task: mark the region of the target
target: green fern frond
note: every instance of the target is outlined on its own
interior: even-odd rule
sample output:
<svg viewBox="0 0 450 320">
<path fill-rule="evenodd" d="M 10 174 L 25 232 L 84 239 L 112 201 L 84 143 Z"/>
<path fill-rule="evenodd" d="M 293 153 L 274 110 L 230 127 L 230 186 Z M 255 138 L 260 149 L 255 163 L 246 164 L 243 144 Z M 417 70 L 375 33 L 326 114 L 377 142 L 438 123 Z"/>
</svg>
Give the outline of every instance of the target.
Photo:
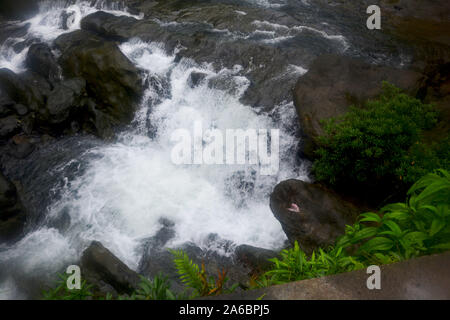
<svg viewBox="0 0 450 320">
<path fill-rule="evenodd" d="M 203 290 L 203 284 L 200 269 L 198 265 L 194 263 L 191 259 L 189 259 L 188 255 L 181 250 L 176 250 L 168 249 L 174 256 L 174 262 L 178 273 L 182 282 L 189 287 L 194 289 L 200 294 Z"/>
</svg>

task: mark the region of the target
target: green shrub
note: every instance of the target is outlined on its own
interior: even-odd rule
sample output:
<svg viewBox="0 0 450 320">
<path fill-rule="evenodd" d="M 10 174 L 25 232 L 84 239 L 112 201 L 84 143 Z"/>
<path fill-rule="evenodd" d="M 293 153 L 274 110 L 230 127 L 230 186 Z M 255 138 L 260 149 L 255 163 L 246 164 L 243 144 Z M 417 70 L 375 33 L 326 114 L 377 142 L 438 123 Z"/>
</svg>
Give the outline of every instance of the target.
<svg viewBox="0 0 450 320">
<path fill-rule="evenodd" d="M 340 118 L 324 121 L 325 134 L 319 138 L 320 147 L 317 151 L 318 158 L 313 165 L 313 170 L 317 179 L 333 185 L 352 186 L 364 185 L 365 187 L 394 186 L 412 182 L 425 173 L 444 166 L 440 165 L 439 154 L 420 142 L 422 137 L 422 132 L 433 127 L 437 121 L 437 114 L 431 106 L 403 93 L 394 86 L 384 82 L 381 96 L 375 100 L 368 101 L 364 108 L 351 107 L 350 111 Z"/>
<path fill-rule="evenodd" d="M 429 174 L 420 179 L 409 189 L 407 203 L 397 203 L 388 205 L 382 208 L 379 213 L 370 212 L 361 215 L 360 220 L 352 226 L 347 226 L 344 235 L 338 239 L 335 246 L 325 250 L 319 249 L 309 257 L 295 244 L 294 248 L 283 250 L 280 258 L 271 259 L 273 266 L 257 283 L 258 287 L 323 276 L 363 268 L 373 264 L 385 264 L 399 261 L 423 255 L 437 253 L 450 249 L 450 173 L 444 170 L 439 170 L 435 173 Z"/>
</svg>

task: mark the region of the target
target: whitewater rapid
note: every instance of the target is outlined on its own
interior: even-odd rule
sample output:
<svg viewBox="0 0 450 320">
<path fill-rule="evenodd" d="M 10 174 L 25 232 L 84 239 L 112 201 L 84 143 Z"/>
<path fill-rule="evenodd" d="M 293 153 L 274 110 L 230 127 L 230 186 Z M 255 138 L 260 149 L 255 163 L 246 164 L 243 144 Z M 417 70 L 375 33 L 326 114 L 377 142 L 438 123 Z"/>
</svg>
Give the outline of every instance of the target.
<svg viewBox="0 0 450 320">
<path fill-rule="evenodd" d="M 165 53 L 162 44 L 144 42 L 139 39 L 132 39 L 119 47 L 123 53 L 142 70 L 149 85 L 142 99 L 141 105 L 128 129 L 121 133 L 115 142 L 103 143 L 54 169 L 63 171 L 70 166 L 83 164 L 86 169 L 75 178 L 56 182 L 52 192 L 59 195 L 47 209 L 44 221 L 17 243 L 1 251 L 0 264 L 8 267 L 7 276 L 0 274 L 0 298 L 27 297 L 18 283 L 23 278 L 53 279 L 56 273 L 77 260 L 82 252 L 93 239 L 99 241 L 132 268 L 136 269 L 142 256 L 142 244 L 161 228 L 160 219 L 164 218 L 174 222 L 176 235 L 167 246 L 175 246 L 189 241 L 206 249 L 208 236 L 214 234 L 237 245 L 246 244 L 267 248 L 279 248 L 286 239 L 279 223 L 270 211 L 268 197 L 275 184 L 287 178 L 307 179 L 307 167 L 296 165 L 293 152 L 298 141 L 287 124 L 294 122 L 295 112 L 291 101 L 287 101 L 273 109 L 277 114 L 263 113 L 238 101 L 249 85 L 241 66 L 237 65 L 230 69 L 215 70 L 211 64 L 199 64 L 189 59 L 175 60 L 175 53 Z M 275 176 L 260 176 L 257 166 L 217 165 L 174 165 L 171 160 L 172 143 L 170 139 L 172 131 L 181 128 L 191 129 L 194 121 L 201 121 L 204 129 L 280 129 L 280 171 Z M 126 11 L 101 5 L 93 6 L 83 0 L 66 7 L 61 3 L 41 6 L 41 13 L 25 22 L 30 24 L 26 36 L 50 43 L 60 34 L 78 29 L 82 17 L 101 9 L 117 15 L 131 15 Z M 11 52 L 11 43 L 27 39 L 9 39 L 0 49 L 0 66 L 19 72 L 23 71 L 27 48 L 19 52 Z M 75 12 L 69 29 L 63 29 L 57 18 L 63 9 Z M 70 225 L 62 232 L 50 226 L 63 215 L 70 217 Z M 254 23 L 271 31 L 284 30 L 282 26 L 258 21 Z M 308 70 L 291 64 L 285 72 L 302 75 Z M 204 80 L 193 86 L 190 77 L 193 72 L 205 74 Z M 219 88 L 210 83 L 227 83 Z M 213 245 L 212 249 L 221 252 L 221 248 Z M 343 40 L 337 35 L 330 40 Z"/>
</svg>

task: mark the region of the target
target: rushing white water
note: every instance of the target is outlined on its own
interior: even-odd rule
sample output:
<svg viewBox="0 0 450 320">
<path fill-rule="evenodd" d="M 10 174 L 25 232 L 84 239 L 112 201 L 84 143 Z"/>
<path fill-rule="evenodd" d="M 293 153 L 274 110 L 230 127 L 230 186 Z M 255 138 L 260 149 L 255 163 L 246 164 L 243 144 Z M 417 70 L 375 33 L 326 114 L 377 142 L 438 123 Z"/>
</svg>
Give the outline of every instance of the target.
<svg viewBox="0 0 450 320">
<path fill-rule="evenodd" d="M 191 241 L 202 247 L 210 233 L 237 244 L 247 244 L 269 248 L 279 247 L 286 238 L 269 208 L 268 195 L 276 183 L 287 178 L 307 179 L 306 168 L 294 168 L 290 149 L 297 141 L 284 126 L 294 115 L 292 103 L 288 102 L 274 109 L 280 121 L 273 121 L 271 115 L 259 113 L 238 101 L 249 84 L 239 65 L 231 69 L 215 70 L 210 64 L 198 65 L 194 61 L 185 59 L 175 62 L 175 56 L 164 52 L 160 45 L 134 39 L 120 46 L 124 54 L 146 73 L 152 84 L 145 93 L 142 103 L 130 128 L 121 134 L 116 142 L 92 149 L 72 161 L 79 162 L 87 161 L 87 170 L 60 190 L 61 197 L 48 208 L 46 223 L 0 254 L 0 263 L 14 268 L 15 279 L 6 278 L 0 286 L 0 297 L 19 297 L 14 282 L 17 277 L 31 273 L 47 276 L 52 275 L 70 262 L 75 261 L 91 240 L 98 240 L 132 268 L 136 268 L 142 255 L 141 248 L 142 240 L 152 236 L 160 229 L 159 218 L 167 218 L 175 223 L 176 236 L 168 246 Z M 218 165 L 174 165 L 170 157 L 173 145 L 170 140 L 171 133 L 178 128 L 192 129 L 194 121 L 201 121 L 204 129 L 280 129 L 280 170 L 277 176 L 260 176 L 256 166 Z M 77 2 L 64 10 L 74 9 L 76 18 L 69 30 L 63 30 L 54 18 L 62 7 L 53 7 L 29 20 L 29 35 L 50 41 L 60 34 L 78 28 L 81 17 L 96 10 L 83 2 Z M 70 226 L 62 233 L 50 227 L 48 223 L 64 214 L 70 215 Z M 0 62 L 0 66 L 10 66 L 17 71 L 24 67 L 16 55 Z M 192 72 L 205 73 L 205 79 L 196 86 L 192 86 L 189 79 Z M 291 65 L 287 71 L 302 74 L 307 71 L 302 67 Z M 153 135 L 149 135 L 148 121 L 156 131 Z M 217 87 L 210 83 L 226 83 Z M 64 165 L 54 170 L 65 170 Z M 117 15 L 128 13 L 114 11 Z M 20 54 L 25 54 L 26 47 Z"/>
<path fill-rule="evenodd" d="M 208 79 L 223 76 L 241 88 L 246 79 L 237 74 L 240 68 L 215 72 L 208 66 L 199 66 L 189 59 L 174 63 L 174 56 L 167 56 L 158 45 L 144 43 L 136 39 L 120 46 L 124 53 L 141 68 L 147 70 L 149 76 L 161 81 L 166 77 L 170 86 L 170 96 L 155 104 L 151 103 L 156 97 L 152 87 L 146 92 L 146 99 L 132 129 L 122 134 L 117 143 L 91 150 L 97 156 L 84 175 L 76 179 L 65 192 L 64 196 L 50 208 L 50 215 L 57 215 L 64 211 L 70 214 L 72 221 L 70 235 L 78 241 L 99 240 L 132 267 L 136 267 L 142 253 L 137 251 L 141 239 L 154 235 L 160 227 L 158 220 L 163 217 L 175 222 L 176 237 L 170 245 L 191 241 L 201 246 L 205 238 L 212 233 L 238 244 L 243 243 L 271 248 L 279 246 L 285 238 L 279 224 L 270 211 L 267 201 L 267 194 L 278 180 L 292 175 L 292 168 L 283 167 L 279 177 L 263 177 L 251 172 L 258 168 L 219 165 L 178 166 L 172 163 L 170 156 L 173 145 L 170 141 L 171 132 L 179 128 L 192 128 L 194 121 L 202 121 L 204 129 L 214 127 L 222 130 L 236 128 L 278 128 L 267 115 L 258 115 L 249 107 L 239 103 L 239 92 L 234 95 L 226 91 L 214 89 L 208 86 Z M 245 179 L 254 184 L 254 195 L 241 195 L 237 184 L 242 182 L 235 176 L 238 171 L 246 173 Z M 197 87 L 189 87 L 189 76 L 193 71 L 207 73 L 205 81 Z M 151 106 L 150 122 L 157 125 L 157 136 L 151 140 L 145 133 L 145 121 Z M 294 143 L 290 134 L 284 133 L 281 138 L 281 154 Z"/>
<path fill-rule="evenodd" d="M 121 15 L 132 16 L 138 19 L 143 17 L 130 14 L 126 9 L 117 5 L 107 3 L 105 0 L 98 0 L 94 1 L 80 0 L 69 1 L 65 0 L 48 0 L 39 2 L 39 13 L 30 19 L 17 24 L 19 26 L 28 27 L 27 34 L 24 38 L 9 38 L 0 48 L 0 68 L 8 68 L 15 72 L 22 72 L 26 70 L 24 64 L 29 46 L 19 46 L 15 49 L 13 45 L 28 41 L 36 41 L 51 42 L 62 34 L 74 31 L 80 29 L 80 21 L 86 16 L 100 10 L 116 15 Z"/>
</svg>

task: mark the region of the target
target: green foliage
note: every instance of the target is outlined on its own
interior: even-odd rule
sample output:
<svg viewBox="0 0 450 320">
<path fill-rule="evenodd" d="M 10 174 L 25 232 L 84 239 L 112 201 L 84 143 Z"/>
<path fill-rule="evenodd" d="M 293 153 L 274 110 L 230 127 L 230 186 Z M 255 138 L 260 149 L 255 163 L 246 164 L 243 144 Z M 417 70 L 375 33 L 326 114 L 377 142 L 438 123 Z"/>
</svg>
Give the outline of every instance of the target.
<svg viewBox="0 0 450 320">
<path fill-rule="evenodd" d="M 264 286 L 318 277 L 334 274 L 342 272 L 356 270 L 364 266 L 350 257 L 346 256 L 341 248 L 331 248 L 327 251 L 320 249 L 309 257 L 300 249 L 296 241 L 293 249 L 285 249 L 280 253 L 281 259 L 276 258 L 268 260 L 274 263 L 273 269 L 265 273 L 264 278 L 265 283 Z"/>
<path fill-rule="evenodd" d="M 176 298 L 174 294 L 170 290 L 170 283 L 167 278 L 160 273 L 151 281 L 141 275 L 141 283 L 139 284 L 139 288 L 136 293 L 136 297 L 140 300 L 175 300 Z"/>
<path fill-rule="evenodd" d="M 347 226 L 344 235 L 338 239 L 335 245 L 327 250 L 319 249 L 309 257 L 295 244 L 294 248 L 283 250 L 281 254 L 281 259 L 270 259 L 274 264 L 272 270 L 268 271 L 257 285 L 262 286 L 324 276 L 363 268 L 373 264 L 385 264 L 399 261 L 423 255 L 437 253 L 450 249 L 450 172 L 443 170 L 439 170 L 425 176 L 418 181 L 409 189 L 407 203 L 397 203 L 388 205 L 382 208 L 379 213 L 370 212 L 362 214 L 360 220 L 352 226 Z"/>
<path fill-rule="evenodd" d="M 167 277 L 160 273 L 150 280 L 140 275 L 141 281 L 139 284 L 139 288 L 134 292 L 130 296 L 126 295 L 118 296 L 119 300 L 170 300 L 183 299 L 185 296 L 178 296 L 170 290 L 171 284 Z"/>
<path fill-rule="evenodd" d="M 232 292 L 237 288 L 237 284 L 235 284 L 226 290 L 225 286 L 228 280 L 225 270 L 219 271 L 217 277 L 207 275 L 204 264 L 202 262 L 201 268 L 190 259 L 186 253 L 181 250 L 169 250 L 174 256 L 174 262 L 181 280 L 185 285 L 194 290 L 194 293 L 192 297 L 203 296 L 209 296 Z"/>
<path fill-rule="evenodd" d="M 219 271 L 217 277 L 209 276 L 206 273 L 204 264 L 200 267 L 196 264 L 181 250 L 170 250 L 174 256 L 174 262 L 181 280 L 186 287 L 194 290 L 192 295 L 188 296 L 185 291 L 177 295 L 171 291 L 171 284 L 167 277 L 160 273 L 151 280 L 141 276 L 141 281 L 137 290 L 130 295 L 121 295 L 116 298 L 119 300 L 184 300 L 200 296 L 217 295 L 223 293 L 229 293 L 234 291 L 239 284 L 235 284 L 227 289 L 225 286 L 228 280 L 225 270 Z M 84 279 L 79 290 L 75 289 L 71 290 L 67 288 L 67 279 L 69 275 L 65 274 L 59 274 L 60 280 L 56 288 L 43 292 L 43 299 L 48 300 L 87 300 L 85 299 L 111 300 L 114 298 L 111 294 L 96 296 L 91 291 L 92 285 L 88 285 Z"/>
<path fill-rule="evenodd" d="M 351 107 L 350 111 L 340 118 L 333 118 L 325 122 L 325 134 L 319 138 L 321 147 L 317 151 L 318 158 L 313 165 L 313 170 L 318 180 L 334 185 L 356 186 L 361 185 L 376 187 L 382 185 L 407 185 L 418 179 L 424 174 L 440 167 L 448 169 L 448 149 L 447 154 L 438 150 L 437 145 L 432 148 L 421 142 L 423 131 L 431 128 L 437 123 L 437 114 L 431 106 L 403 93 L 394 86 L 384 82 L 381 96 L 375 100 L 368 101 L 364 108 Z M 444 160 L 440 156 L 447 156 Z"/>
<path fill-rule="evenodd" d="M 58 274 L 59 279 L 55 288 L 49 290 L 42 293 L 44 300 L 87 300 L 92 298 L 92 293 L 91 291 L 92 285 L 87 284 L 85 280 L 82 281 L 80 285 L 80 289 L 68 289 L 67 284 L 67 280 L 69 275 L 64 273 L 62 274 Z"/>
</svg>

